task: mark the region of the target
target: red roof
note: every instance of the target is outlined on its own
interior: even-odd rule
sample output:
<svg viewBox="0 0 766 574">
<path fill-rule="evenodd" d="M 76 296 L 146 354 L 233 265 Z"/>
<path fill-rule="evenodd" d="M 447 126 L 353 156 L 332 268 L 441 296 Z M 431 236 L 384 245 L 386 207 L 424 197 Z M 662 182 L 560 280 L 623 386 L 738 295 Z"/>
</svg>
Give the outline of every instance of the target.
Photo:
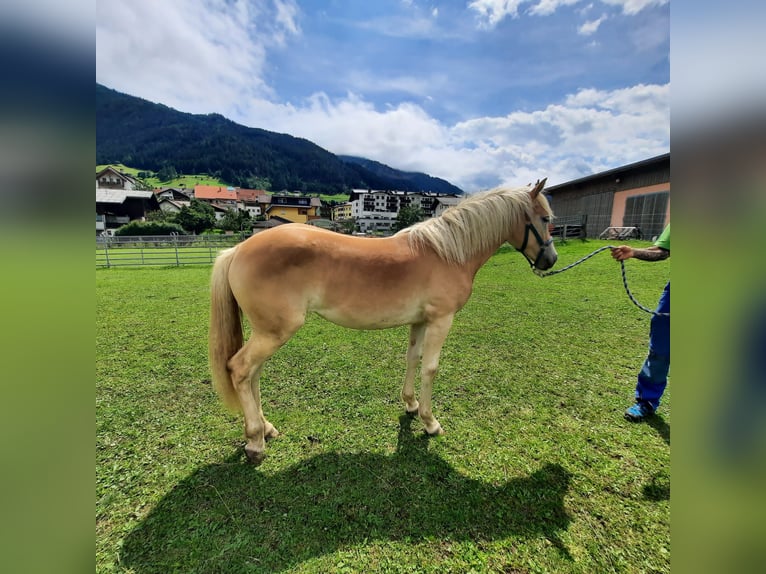
<svg viewBox="0 0 766 574">
<path fill-rule="evenodd" d="M 199 185 L 194 186 L 194 198 L 199 199 L 217 201 L 225 200 L 237 202 L 237 192 L 234 188 L 221 186 Z"/>
<path fill-rule="evenodd" d="M 264 202 L 261 198 L 263 196 L 267 196 L 267 192 L 263 190 L 243 189 L 236 189 L 237 196 L 240 201 L 255 202 Z"/>
</svg>

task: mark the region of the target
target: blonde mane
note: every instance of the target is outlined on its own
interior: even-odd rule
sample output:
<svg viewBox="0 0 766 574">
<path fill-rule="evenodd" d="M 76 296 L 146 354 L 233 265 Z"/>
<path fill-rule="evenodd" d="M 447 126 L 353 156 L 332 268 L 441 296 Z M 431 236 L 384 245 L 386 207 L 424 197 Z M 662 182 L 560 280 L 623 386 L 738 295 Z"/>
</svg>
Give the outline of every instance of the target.
<svg viewBox="0 0 766 574">
<path fill-rule="evenodd" d="M 532 216 L 533 205 L 529 193 L 531 187 L 511 188 L 501 187 L 469 196 L 458 204 L 445 211 L 443 215 L 416 224 L 397 233 L 406 235 L 412 249 L 417 250 L 428 247 L 448 263 L 461 265 L 477 254 L 501 245 L 508 238 L 511 228 L 524 224 L 524 215 Z M 552 215 L 547 201 L 541 193 L 538 198 L 548 215 Z"/>
</svg>

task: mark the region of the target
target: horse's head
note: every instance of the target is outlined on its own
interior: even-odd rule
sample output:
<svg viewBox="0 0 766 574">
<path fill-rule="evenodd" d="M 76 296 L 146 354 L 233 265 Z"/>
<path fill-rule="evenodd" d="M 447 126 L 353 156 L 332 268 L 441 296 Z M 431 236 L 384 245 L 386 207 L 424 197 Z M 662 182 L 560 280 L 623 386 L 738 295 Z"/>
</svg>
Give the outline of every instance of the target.
<svg viewBox="0 0 766 574">
<path fill-rule="evenodd" d="M 529 192 L 530 206 L 525 215 L 526 223 L 524 228 L 515 229 L 512 237 L 508 242 L 523 254 L 534 270 L 546 270 L 552 267 L 557 261 L 557 254 L 549 228 L 549 224 L 553 215 L 548 201 L 541 192 L 546 182 L 547 178 L 537 182 Z"/>
</svg>

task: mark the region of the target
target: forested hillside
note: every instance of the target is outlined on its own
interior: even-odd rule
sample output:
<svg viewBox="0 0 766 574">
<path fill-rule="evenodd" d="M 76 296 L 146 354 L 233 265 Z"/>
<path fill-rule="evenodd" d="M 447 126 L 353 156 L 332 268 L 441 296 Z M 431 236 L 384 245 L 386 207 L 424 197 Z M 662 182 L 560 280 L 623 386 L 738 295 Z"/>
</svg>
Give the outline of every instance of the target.
<svg viewBox="0 0 766 574">
<path fill-rule="evenodd" d="M 133 167 L 154 171 L 172 167 L 179 174 L 215 174 L 230 185 L 245 187 L 267 187 L 273 191 L 288 190 L 331 194 L 348 192 L 352 188 L 396 189 L 406 191 L 431 191 L 439 193 L 461 193 L 460 189 L 443 180 L 420 173 L 402 172 L 369 160 L 350 158 L 346 161 L 305 139 L 236 124 L 218 114 L 197 115 L 180 112 L 169 107 L 124 94 L 96 83 L 96 139 L 98 164 L 121 163 Z"/>
</svg>

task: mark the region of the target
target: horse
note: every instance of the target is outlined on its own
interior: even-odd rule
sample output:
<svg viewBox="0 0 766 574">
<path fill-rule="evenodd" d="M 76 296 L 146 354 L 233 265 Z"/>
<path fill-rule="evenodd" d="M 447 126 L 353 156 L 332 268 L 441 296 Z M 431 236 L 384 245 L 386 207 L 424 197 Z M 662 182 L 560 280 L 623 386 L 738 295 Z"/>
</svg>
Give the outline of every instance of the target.
<svg viewBox="0 0 766 574">
<path fill-rule="evenodd" d="M 299 223 L 287 224 L 263 231 L 218 254 L 212 269 L 208 353 L 214 386 L 225 406 L 243 413 L 246 457 L 257 466 L 265 458 L 265 440 L 278 436 L 278 431 L 263 415 L 260 393 L 260 377 L 266 361 L 301 328 L 310 312 L 341 326 L 356 329 L 380 329 L 410 325 L 404 382 L 401 395 L 407 415 L 419 417 L 429 436 L 445 434 L 432 412 L 431 397 L 441 351 L 455 315 L 468 302 L 476 273 L 505 241 L 522 253 L 533 269 L 549 270 L 558 258 L 548 229 L 553 213 L 542 191 L 546 180 L 522 188 L 501 187 L 471 195 L 439 216 L 419 222 L 389 237 L 371 238 L 346 235 Z M 251 335 L 245 343 L 243 339 L 242 314 L 250 321 Z M 419 363 L 421 383 L 418 401 L 413 388 Z"/>
</svg>

